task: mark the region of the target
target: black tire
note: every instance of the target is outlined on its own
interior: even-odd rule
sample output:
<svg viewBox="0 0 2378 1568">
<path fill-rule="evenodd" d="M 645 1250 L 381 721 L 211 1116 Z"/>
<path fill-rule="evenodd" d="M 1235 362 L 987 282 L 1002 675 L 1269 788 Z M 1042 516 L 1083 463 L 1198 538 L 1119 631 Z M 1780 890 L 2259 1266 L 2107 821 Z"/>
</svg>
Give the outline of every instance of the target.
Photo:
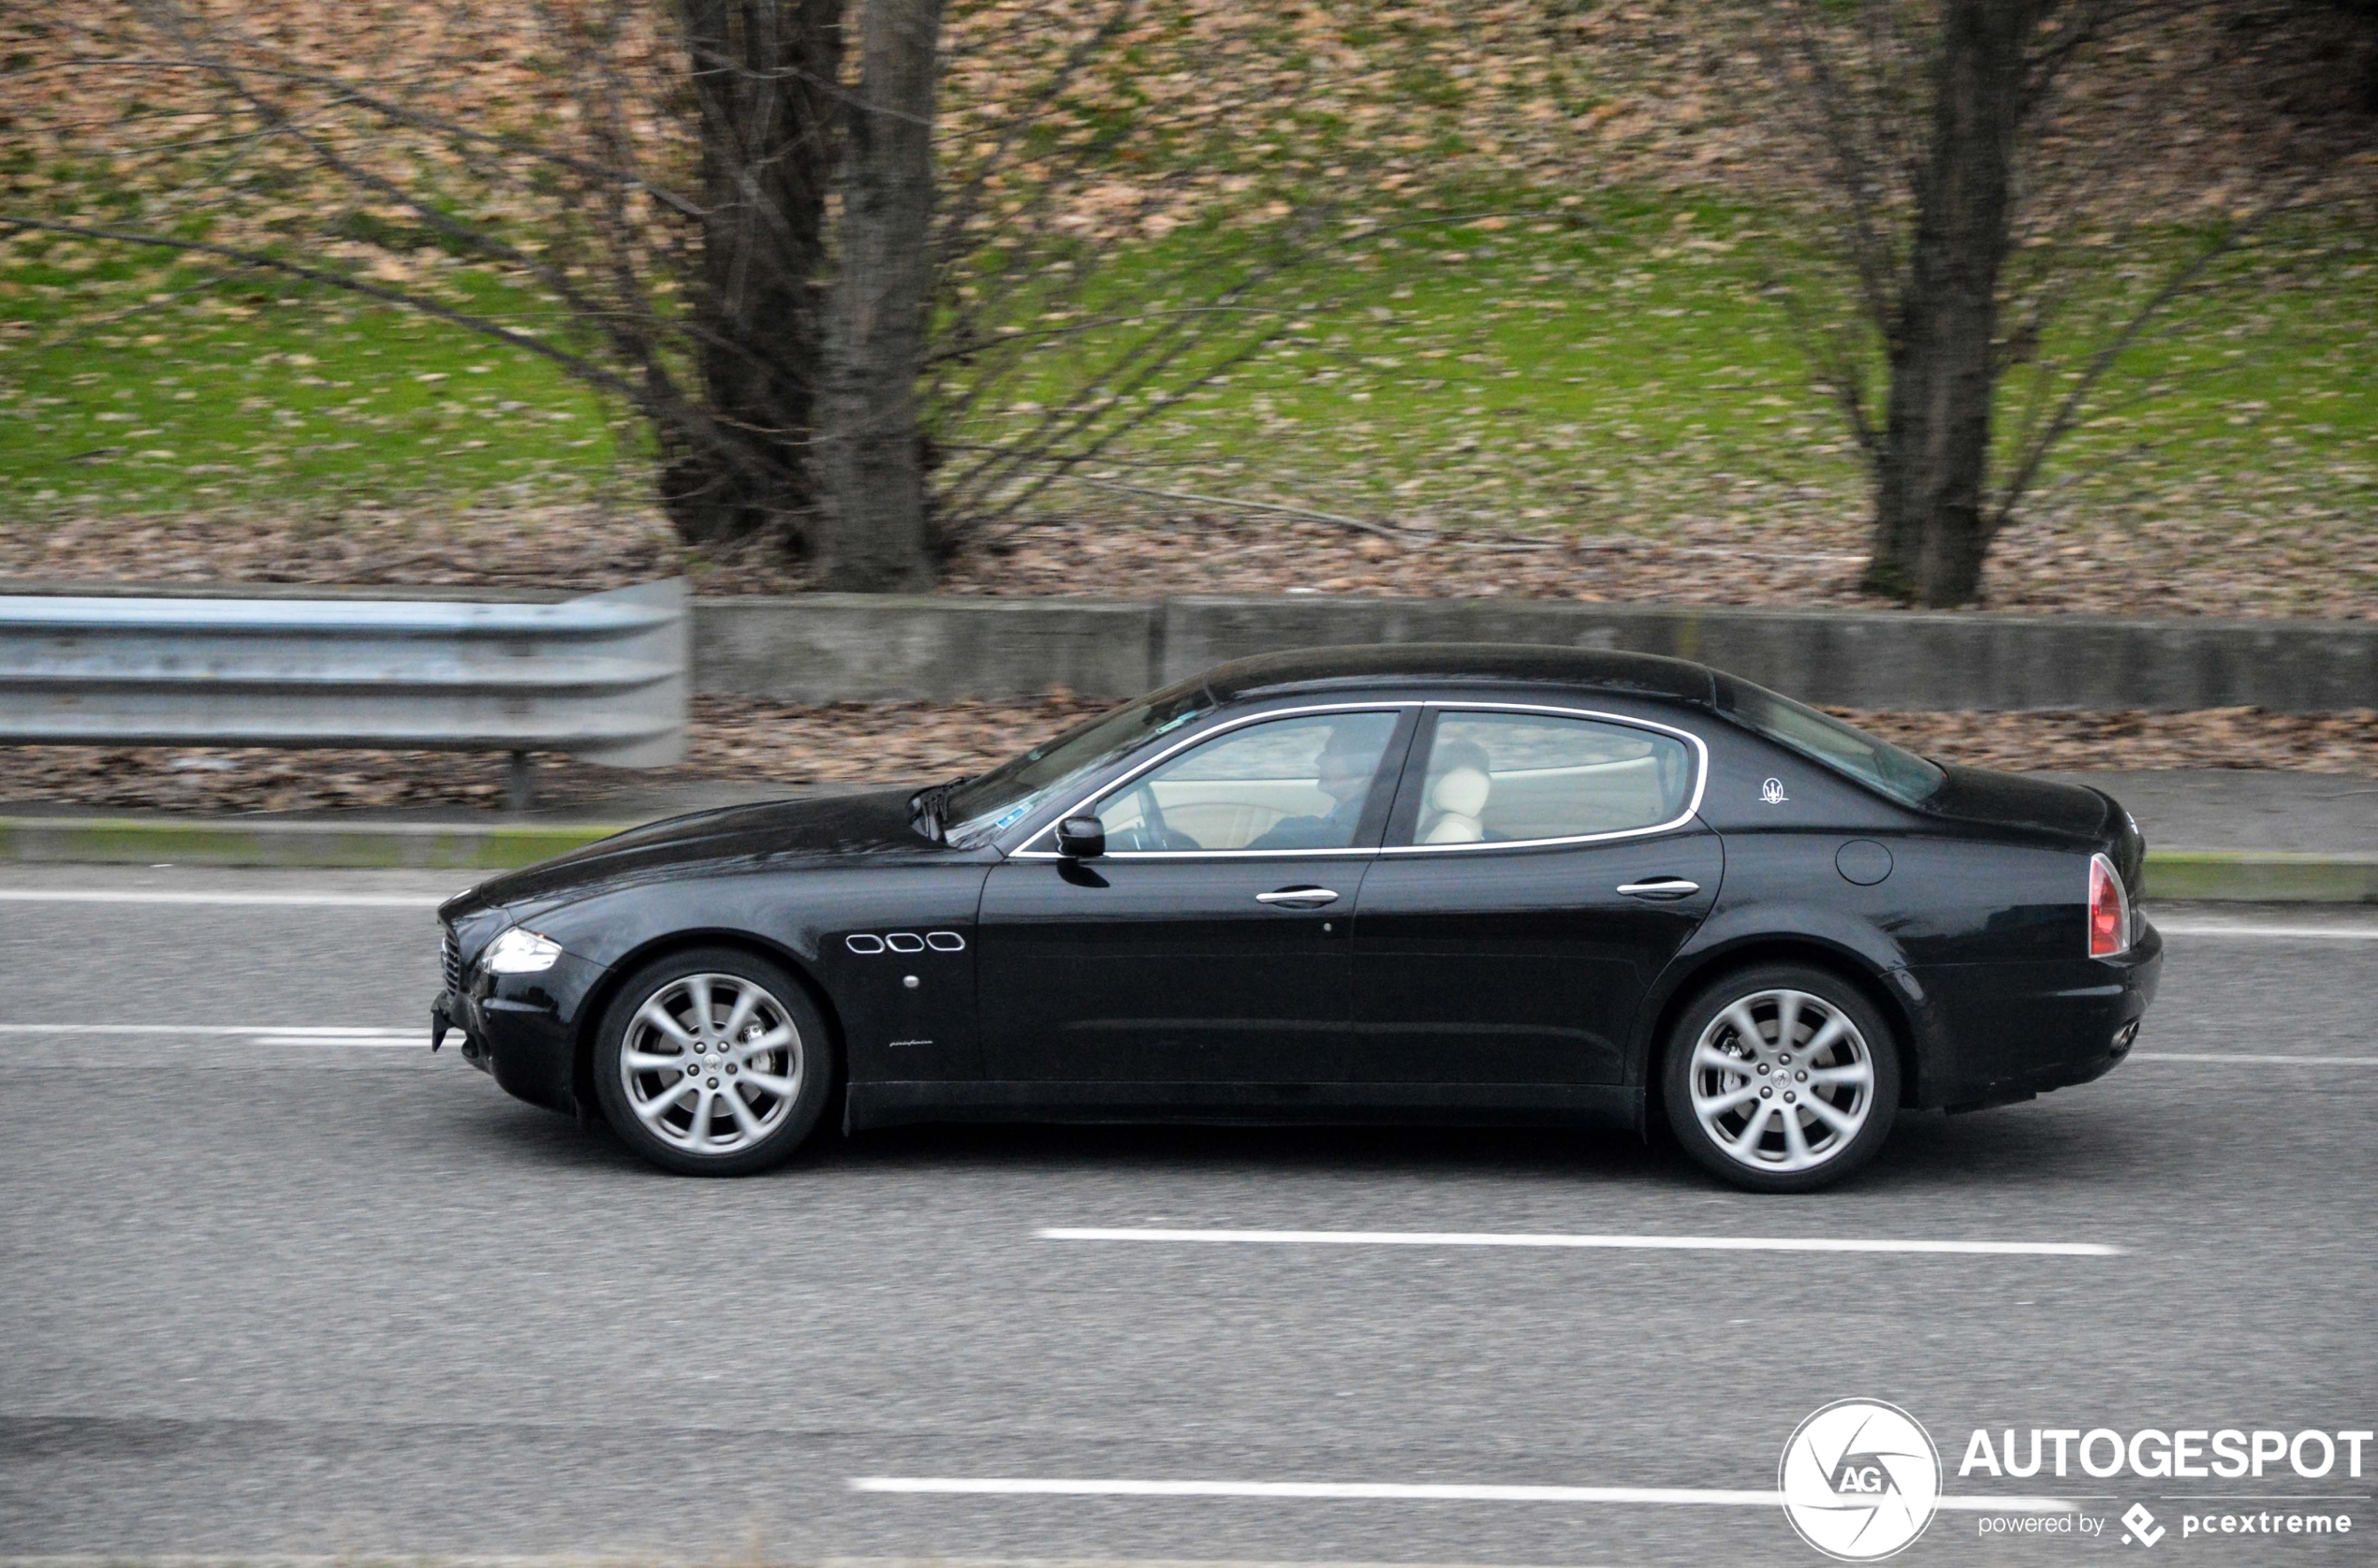
<svg viewBox="0 0 2378 1568">
<path fill-rule="evenodd" d="M 629 1147 L 653 1165 L 676 1174 L 723 1177 L 753 1175 L 781 1165 L 813 1135 L 832 1095 L 836 1061 L 829 1029 L 801 982 L 781 965 L 743 950 L 713 946 L 673 953 L 642 966 L 623 984 L 599 1021 L 591 1062 L 596 1095 L 607 1121 Z M 624 1058 L 633 1045 L 638 1061 L 681 1060 L 687 1065 L 624 1071 Z M 756 997 L 732 1040 L 722 1032 L 744 995 Z M 710 999 L 710 1030 L 696 1027 L 697 999 Z M 677 1031 L 670 1035 L 645 1011 L 655 1003 Z M 791 1031 L 788 1047 L 762 1048 L 784 1030 Z M 730 1094 L 743 1105 L 740 1115 L 727 1102 Z"/>
<path fill-rule="evenodd" d="M 1667 1120 L 1684 1151 L 1704 1167 L 1736 1186 L 1754 1192 L 1799 1193 L 1832 1185 L 1866 1165 L 1886 1140 L 1898 1106 L 1902 1076 L 1896 1030 L 1857 988 L 1827 969 L 1783 962 L 1746 968 L 1722 976 L 1702 990 L 1677 1018 L 1663 1048 L 1662 1090 Z M 1695 1061 L 1704 1043 L 1717 1055 L 1744 1062 L 1739 1073 Z M 1705 1119 L 1695 1102 L 1696 1080 L 1712 1106 L 1743 1093 L 1740 1102 Z M 1789 992 L 1795 1048 L 1788 1050 L 1773 1033 L 1783 1021 Z M 1805 1051 L 1837 1018 L 1845 1023 L 1813 1060 Z M 1743 1046 L 1739 1020 L 1746 1017 L 1761 1035 L 1755 1048 Z M 1868 1076 L 1862 1086 L 1857 1079 L 1861 1061 Z"/>
</svg>

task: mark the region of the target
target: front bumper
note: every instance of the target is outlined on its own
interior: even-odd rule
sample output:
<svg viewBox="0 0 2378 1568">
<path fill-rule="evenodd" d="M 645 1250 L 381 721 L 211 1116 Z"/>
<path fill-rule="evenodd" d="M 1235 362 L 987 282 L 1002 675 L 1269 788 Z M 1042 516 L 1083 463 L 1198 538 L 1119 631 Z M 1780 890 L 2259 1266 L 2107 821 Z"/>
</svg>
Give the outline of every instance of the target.
<svg viewBox="0 0 2378 1568">
<path fill-rule="evenodd" d="M 451 1032 L 461 1032 L 462 1057 L 492 1077 L 508 1094 L 547 1108 L 571 1113 L 579 1110 L 578 1049 L 584 1009 L 604 971 L 565 952 L 550 970 L 532 975 L 496 975 L 475 967 L 449 966 L 449 983 L 431 1005 L 433 1040 Z"/>
</svg>

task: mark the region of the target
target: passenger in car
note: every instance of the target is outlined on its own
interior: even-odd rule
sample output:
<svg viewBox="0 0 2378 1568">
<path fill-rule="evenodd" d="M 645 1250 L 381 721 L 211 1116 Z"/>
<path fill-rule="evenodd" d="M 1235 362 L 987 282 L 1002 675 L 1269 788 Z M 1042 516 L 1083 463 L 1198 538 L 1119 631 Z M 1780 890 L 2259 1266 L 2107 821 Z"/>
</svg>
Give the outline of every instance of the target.
<svg viewBox="0 0 2378 1568">
<path fill-rule="evenodd" d="M 1350 848 L 1379 763 L 1381 748 L 1365 725 L 1340 724 L 1332 728 L 1317 757 L 1315 786 L 1334 803 L 1326 814 L 1283 818 L 1247 847 L 1255 850 Z"/>
</svg>

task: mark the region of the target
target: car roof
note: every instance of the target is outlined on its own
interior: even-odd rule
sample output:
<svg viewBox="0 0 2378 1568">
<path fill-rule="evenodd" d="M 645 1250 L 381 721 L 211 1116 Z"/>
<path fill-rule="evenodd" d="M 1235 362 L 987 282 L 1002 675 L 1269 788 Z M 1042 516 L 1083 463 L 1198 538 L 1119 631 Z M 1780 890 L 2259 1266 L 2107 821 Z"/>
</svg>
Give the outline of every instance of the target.
<svg viewBox="0 0 2378 1568">
<path fill-rule="evenodd" d="M 1601 650 L 1500 643 L 1417 643 L 1302 649 L 1237 660 L 1208 670 L 1196 680 L 1219 702 L 1305 692 L 1343 693 L 1384 683 L 1403 686 L 1425 684 L 1547 686 L 1660 698 L 1709 709 L 1716 706 L 1719 676 L 1706 666 L 1665 656 Z"/>
</svg>

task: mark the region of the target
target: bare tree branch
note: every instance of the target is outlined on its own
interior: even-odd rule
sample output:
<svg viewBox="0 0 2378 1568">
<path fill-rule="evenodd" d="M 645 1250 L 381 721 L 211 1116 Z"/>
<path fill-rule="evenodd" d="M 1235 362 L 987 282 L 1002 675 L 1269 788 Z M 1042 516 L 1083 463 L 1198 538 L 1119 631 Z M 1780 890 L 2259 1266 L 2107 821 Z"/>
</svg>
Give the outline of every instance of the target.
<svg viewBox="0 0 2378 1568">
<path fill-rule="evenodd" d="M 294 68 L 244 65 L 239 67 L 244 76 L 268 77 L 330 91 L 326 106 L 354 105 L 385 121 L 492 148 L 596 178 L 619 181 L 687 217 L 700 217 L 700 207 L 666 187 L 517 136 L 482 130 L 363 91 L 345 79 Z M 213 72 L 215 66 L 206 62 L 177 58 L 128 56 L 107 59 L 41 62 L 0 76 L 23 76 L 54 71 L 120 69 Z M 151 152 L 171 150 L 172 144 L 149 148 Z"/>
<path fill-rule="evenodd" d="M 2004 527 L 2036 476 L 2047 456 L 2071 429 L 2096 386 L 2163 310 L 2202 278 L 2211 266 L 2280 213 L 2294 209 L 2298 198 L 2318 178 L 2317 172 L 2307 172 L 2283 196 L 2230 227 L 2216 241 L 2172 272 L 2089 359 L 2054 415 L 2016 457 L 2012 470 L 1999 488 L 1987 527 L 1993 533 Z"/>
</svg>

